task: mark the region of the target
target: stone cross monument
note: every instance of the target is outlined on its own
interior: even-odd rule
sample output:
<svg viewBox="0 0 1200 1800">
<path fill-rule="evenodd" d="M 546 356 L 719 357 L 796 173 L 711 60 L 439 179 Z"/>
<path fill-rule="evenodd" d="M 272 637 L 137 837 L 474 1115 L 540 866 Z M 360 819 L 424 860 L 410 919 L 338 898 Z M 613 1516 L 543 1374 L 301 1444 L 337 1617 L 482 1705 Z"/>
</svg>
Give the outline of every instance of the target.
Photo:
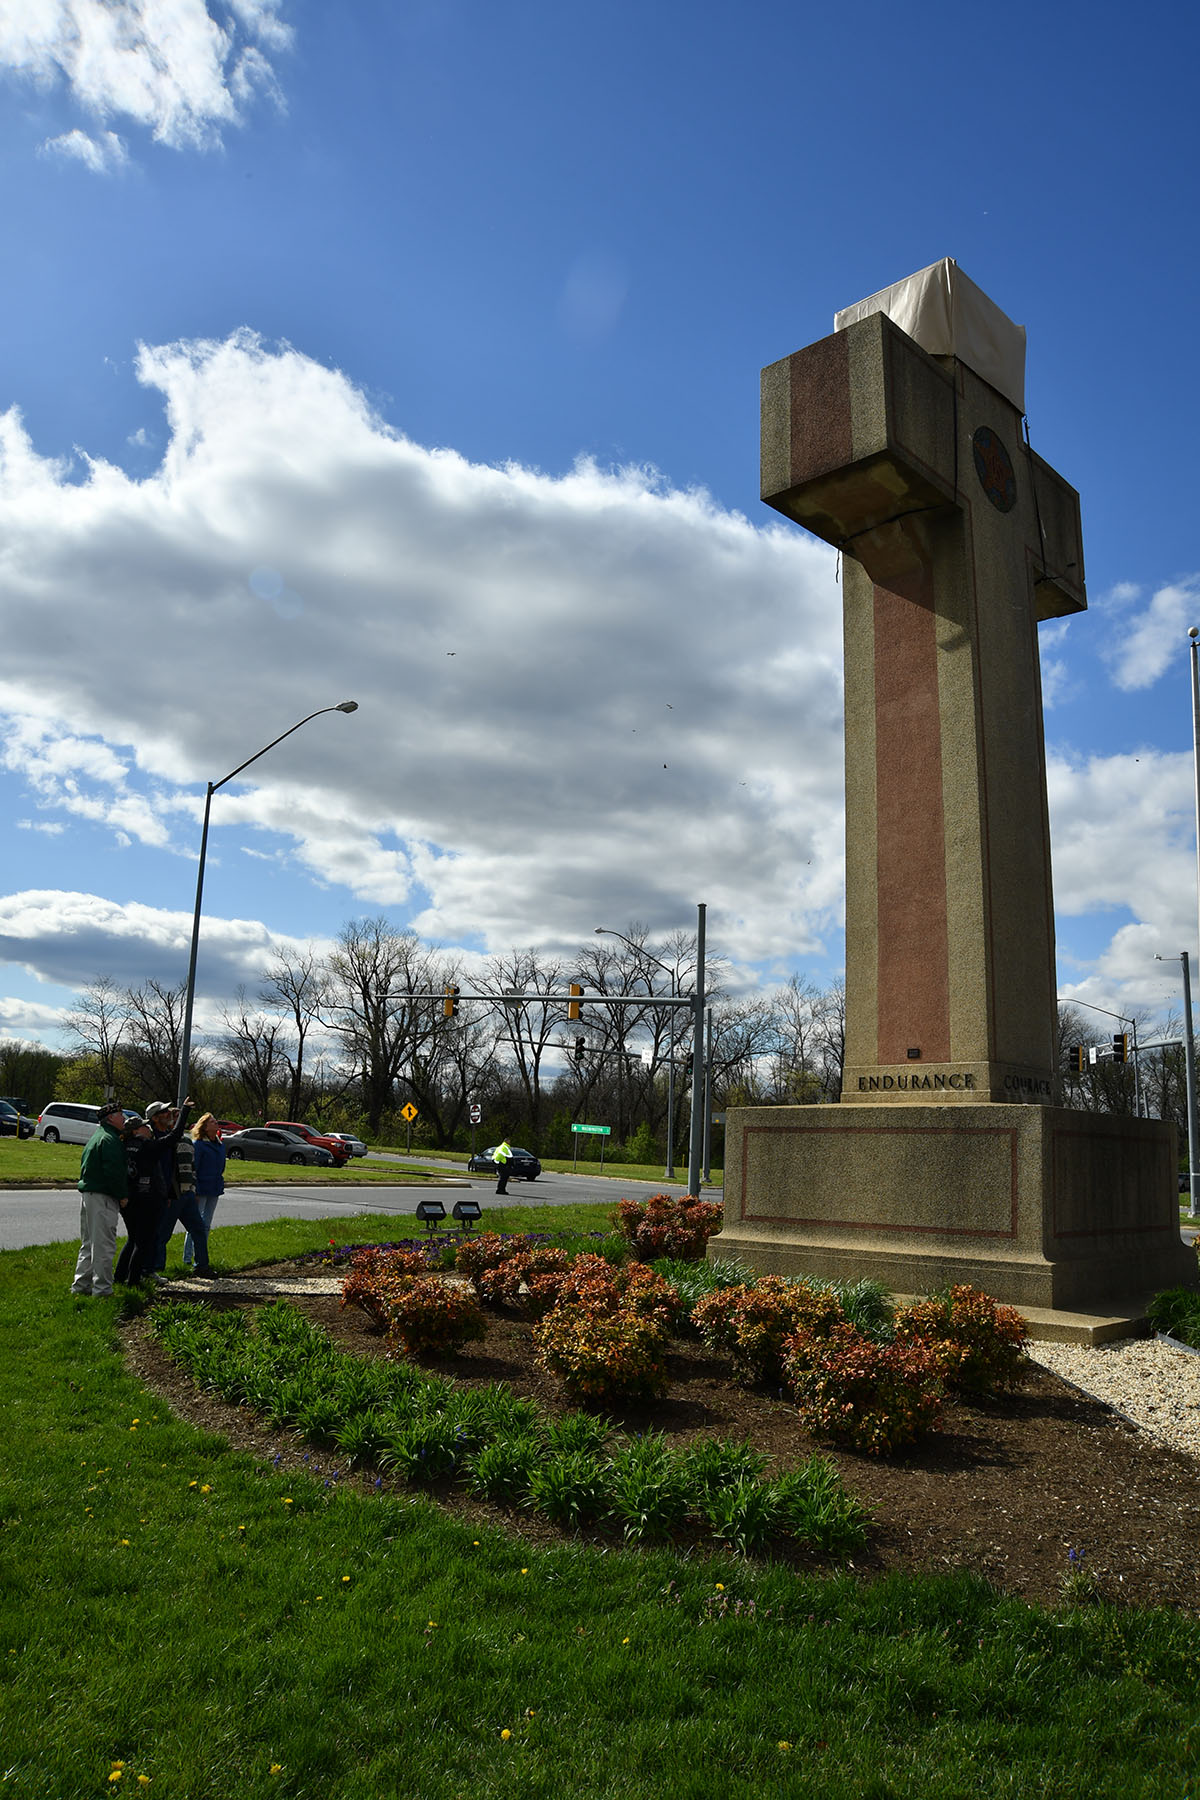
<svg viewBox="0 0 1200 1800">
<path fill-rule="evenodd" d="M 844 574 L 847 883 L 845 1068 L 840 1106 L 743 1109 L 728 1116 L 725 1226 L 719 1250 L 778 1271 L 876 1275 L 900 1292 L 966 1279 L 1026 1308 L 1136 1311 L 1142 1291 L 1195 1277 L 1179 1239 L 1172 1130 L 1159 1122 L 1070 1113 L 1058 1106 L 1055 955 L 1037 622 L 1086 609 L 1078 495 L 1023 440 L 1024 334 L 949 259 L 838 315 L 833 335 L 765 369 L 762 379 L 762 489 L 765 502 L 840 549 Z"/>
</svg>

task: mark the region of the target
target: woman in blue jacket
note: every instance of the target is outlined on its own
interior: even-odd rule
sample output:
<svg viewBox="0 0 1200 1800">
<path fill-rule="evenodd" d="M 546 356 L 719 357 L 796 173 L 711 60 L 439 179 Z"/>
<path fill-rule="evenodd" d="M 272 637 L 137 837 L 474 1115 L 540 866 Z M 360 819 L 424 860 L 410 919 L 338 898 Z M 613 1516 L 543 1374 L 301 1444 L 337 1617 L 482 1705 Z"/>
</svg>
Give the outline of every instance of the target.
<svg viewBox="0 0 1200 1800">
<path fill-rule="evenodd" d="M 219 1135 L 216 1119 L 211 1112 L 205 1112 L 193 1128 L 195 1189 L 197 1204 L 206 1228 L 210 1233 L 218 1201 L 224 1190 L 223 1174 L 226 1162 L 226 1151 Z M 194 1260 L 195 1247 L 190 1232 L 185 1239 L 183 1257 L 185 1268 Z"/>
</svg>

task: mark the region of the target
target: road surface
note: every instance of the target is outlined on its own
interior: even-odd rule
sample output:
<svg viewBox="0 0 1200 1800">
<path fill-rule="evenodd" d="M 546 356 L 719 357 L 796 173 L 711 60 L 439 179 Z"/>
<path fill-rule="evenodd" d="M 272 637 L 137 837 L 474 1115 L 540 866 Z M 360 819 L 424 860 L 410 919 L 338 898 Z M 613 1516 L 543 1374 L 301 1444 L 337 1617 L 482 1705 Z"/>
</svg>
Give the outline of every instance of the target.
<svg viewBox="0 0 1200 1800">
<path fill-rule="evenodd" d="M 259 1223 L 279 1217 L 349 1219 L 361 1213 L 393 1213 L 410 1224 L 414 1235 L 419 1229 L 414 1213 L 419 1200 L 440 1197 L 449 1215 L 457 1198 L 476 1198 L 484 1209 L 483 1227 L 502 1228 L 498 1215 L 507 1202 L 494 1194 L 494 1177 L 467 1177 L 461 1165 L 442 1165 L 429 1158 L 373 1157 L 373 1161 L 391 1160 L 441 1170 L 464 1183 L 451 1188 L 355 1186 L 315 1187 L 302 1185 L 239 1186 L 228 1189 L 219 1204 L 214 1226 L 214 1260 L 220 1261 L 219 1234 L 222 1226 Z M 59 1189 L 0 1189 L 0 1249 L 13 1249 L 79 1238 L 79 1196 L 73 1187 Z M 660 1190 L 682 1196 L 687 1183 L 628 1181 L 588 1175 L 562 1175 L 547 1171 L 536 1182 L 510 1181 L 507 1203 L 523 1206 L 606 1203 L 613 1206 L 623 1196 L 643 1198 Z M 720 1198 L 720 1189 L 708 1189 L 709 1196 Z"/>
</svg>

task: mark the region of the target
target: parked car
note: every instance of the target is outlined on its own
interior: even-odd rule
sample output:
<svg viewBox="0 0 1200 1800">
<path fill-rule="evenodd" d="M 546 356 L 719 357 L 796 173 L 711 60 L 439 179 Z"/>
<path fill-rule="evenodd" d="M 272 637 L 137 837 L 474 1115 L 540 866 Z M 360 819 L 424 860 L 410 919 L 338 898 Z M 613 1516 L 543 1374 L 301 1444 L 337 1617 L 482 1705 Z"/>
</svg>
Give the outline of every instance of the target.
<svg viewBox="0 0 1200 1800">
<path fill-rule="evenodd" d="M 100 1111 L 98 1106 L 80 1103 L 52 1101 L 44 1106 L 36 1125 L 36 1135 L 45 1142 L 54 1143 L 60 1142 L 85 1144 L 95 1131 L 99 1123 Z"/>
<path fill-rule="evenodd" d="M 296 1134 L 312 1145 L 329 1151 L 335 1163 L 343 1165 L 348 1161 L 351 1153 L 338 1136 L 320 1132 L 301 1122 L 289 1121 L 265 1121 L 266 1128 L 283 1130 Z"/>
<path fill-rule="evenodd" d="M 12 1095 L 0 1095 L 0 1103 L 8 1106 L 20 1114 L 31 1116 L 33 1110 L 29 1104 L 24 1098 Z"/>
<path fill-rule="evenodd" d="M 17 1137 L 21 1139 L 32 1137 L 36 1129 L 37 1120 L 27 1116 L 6 1102 L 0 1100 L 0 1135 Z"/>
<path fill-rule="evenodd" d="M 219 1135 L 223 1138 L 229 1135 L 247 1129 L 241 1123 L 230 1120 L 217 1119 L 216 1123 Z"/>
<path fill-rule="evenodd" d="M 508 1165 L 510 1178 L 524 1179 L 532 1182 L 542 1173 L 542 1166 L 539 1159 L 527 1150 L 514 1146 Z M 498 1173 L 498 1166 L 494 1159 L 495 1150 L 500 1146 L 493 1146 L 474 1156 L 468 1162 L 468 1172 L 473 1173 L 493 1174 Z"/>
<path fill-rule="evenodd" d="M 45 1142 L 53 1143 L 60 1142 L 85 1144 L 97 1128 L 100 1117 L 100 1106 L 71 1102 L 52 1101 L 44 1106 L 35 1126 L 36 1135 Z M 133 1109 L 123 1108 L 126 1124 L 138 1119 L 142 1116 Z"/>
<path fill-rule="evenodd" d="M 364 1142 L 351 1134 L 338 1132 L 325 1134 L 342 1142 L 347 1148 L 352 1157 L 366 1156 L 367 1147 Z"/>
<path fill-rule="evenodd" d="M 274 1162 L 323 1167 L 336 1166 L 336 1160 L 329 1150 L 311 1143 L 293 1131 L 272 1127 L 251 1127 L 231 1134 L 223 1139 L 228 1159 Z"/>
</svg>

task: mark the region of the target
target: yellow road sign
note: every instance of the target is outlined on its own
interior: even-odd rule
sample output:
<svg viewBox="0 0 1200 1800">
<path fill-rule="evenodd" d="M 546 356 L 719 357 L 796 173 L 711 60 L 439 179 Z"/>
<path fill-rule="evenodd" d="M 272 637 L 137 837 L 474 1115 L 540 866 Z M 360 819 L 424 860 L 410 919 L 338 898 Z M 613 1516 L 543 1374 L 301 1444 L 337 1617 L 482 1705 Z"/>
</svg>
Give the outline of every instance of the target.
<svg viewBox="0 0 1200 1800">
<path fill-rule="evenodd" d="M 403 1107 L 401 1116 L 410 1123 L 418 1117 L 418 1110 L 415 1105 L 410 1102 Z"/>
</svg>

